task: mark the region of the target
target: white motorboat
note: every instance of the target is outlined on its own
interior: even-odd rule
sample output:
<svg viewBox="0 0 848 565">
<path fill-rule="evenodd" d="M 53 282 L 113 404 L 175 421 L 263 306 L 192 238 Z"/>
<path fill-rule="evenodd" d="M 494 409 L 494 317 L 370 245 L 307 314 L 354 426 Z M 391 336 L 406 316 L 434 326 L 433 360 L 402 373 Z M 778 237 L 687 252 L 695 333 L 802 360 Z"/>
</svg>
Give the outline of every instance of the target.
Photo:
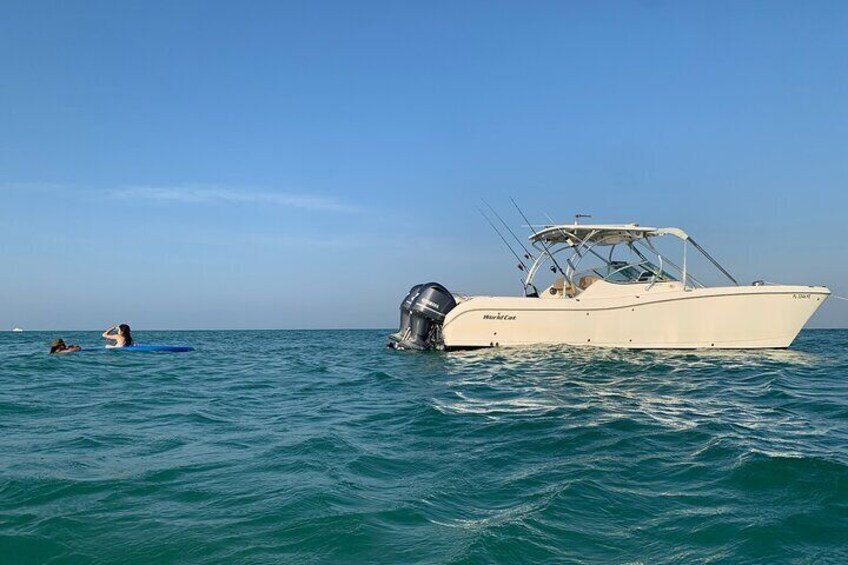
<svg viewBox="0 0 848 565">
<path fill-rule="evenodd" d="M 534 344 L 558 344 L 649 349 L 747 349 L 788 347 L 808 320 L 831 294 L 824 286 L 783 285 L 757 281 L 747 286 L 739 284 L 736 279 L 683 230 L 626 224 L 585 225 L 576 223 L 532 228 L 531 249 L 525 248 L 524 261 L 516 254 L 523 272 L 524 296 L 456 296 L 436 282 L 413 287 L 401 305 L 401 328 L 390 339 L 390 346 L 413 350 L 520 346 Z M 689 272 L 688 248 L 696 249 L 730 284 L 707 286 Z M 682 241 L 682 259 L 675 262 L 658 249 L 658 239 L 671 237 Z M 548 265 L 555 278 L 540 291 L 535 281 Z"/>
<path fill-rule="evenodd" d="M 25 331 L 21 328 L 16 326 L 11 329 L 12 332 L 21 332 Z"/>
</svg>

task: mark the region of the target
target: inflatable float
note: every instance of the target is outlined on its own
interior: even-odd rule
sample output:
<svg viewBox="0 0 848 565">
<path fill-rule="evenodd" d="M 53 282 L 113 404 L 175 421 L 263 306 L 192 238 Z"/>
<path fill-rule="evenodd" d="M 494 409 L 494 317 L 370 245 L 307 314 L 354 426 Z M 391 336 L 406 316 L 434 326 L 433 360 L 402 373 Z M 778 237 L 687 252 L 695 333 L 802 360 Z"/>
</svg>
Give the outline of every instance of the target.
<svg viewBox="0 0 848 565">
<path fill-rule="evenodd" d="M 105 346 L 106 349 L 123 351 L 126 352 L 168 352 L 172 353 L 187 352 L 193 351 L 194 347 L 184 346 L 165 345 L 147 344 L 134 344 L 134 345 L 122 347 L 113 345 L 109 345 Z"/>
</svg>

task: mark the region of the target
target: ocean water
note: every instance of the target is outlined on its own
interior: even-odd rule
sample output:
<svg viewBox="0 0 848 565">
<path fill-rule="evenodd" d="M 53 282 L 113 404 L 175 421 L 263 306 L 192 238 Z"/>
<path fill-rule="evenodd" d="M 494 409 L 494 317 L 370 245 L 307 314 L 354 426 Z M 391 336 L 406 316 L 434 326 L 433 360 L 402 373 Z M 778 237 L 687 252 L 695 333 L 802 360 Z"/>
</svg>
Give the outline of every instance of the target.
<svg viewBox="0 0 848 565">
<path fill-rule="evenodd" d="M 790 350 L 750 352 L 638 352 L 560 347 L 417 354 L 385 349 L 385 331 L 137 332 L 138 343 L 192 344 L 198 350 L 185 354 L 142 354 L 100 350 L 61 357 L 45 355 L 54 333 L 0 333 L 0 563 L 848 563 L 848 331 L 804 331 Z M 101 344 L 97 332 L 63 333 L 67 343 Z"/>
</svg>

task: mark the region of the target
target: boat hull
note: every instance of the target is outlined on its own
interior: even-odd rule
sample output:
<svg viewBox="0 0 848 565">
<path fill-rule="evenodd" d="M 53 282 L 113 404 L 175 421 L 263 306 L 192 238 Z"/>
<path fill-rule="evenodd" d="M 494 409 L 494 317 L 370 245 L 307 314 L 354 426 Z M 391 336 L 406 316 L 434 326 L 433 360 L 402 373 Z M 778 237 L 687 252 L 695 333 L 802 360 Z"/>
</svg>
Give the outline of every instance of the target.
<svg viewBox="0 0 848 565">
<path fill-rule="evenodd" d="M 805 324 L 831 293 L 826 287 L 794 286 L 764 286 L 685 289 L 678 283 L 651 286 L 617 285 L 600 281 L 576 298 L 551 299 L 518 297 L 473 297 L 462 302 L 448 314 L 443 327 L 444 344 L 447 349 L 501 346 L 508 347 L 535 344 L 557 344 L 644 349 L 747 349 L 788 347 Z"/>
</svg>

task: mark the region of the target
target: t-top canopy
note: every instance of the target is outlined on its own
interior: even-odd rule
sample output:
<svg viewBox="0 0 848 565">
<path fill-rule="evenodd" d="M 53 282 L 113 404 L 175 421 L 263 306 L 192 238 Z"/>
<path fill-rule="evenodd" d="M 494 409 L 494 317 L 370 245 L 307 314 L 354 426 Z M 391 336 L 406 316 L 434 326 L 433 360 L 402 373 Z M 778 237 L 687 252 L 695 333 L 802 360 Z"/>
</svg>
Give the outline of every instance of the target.
<svg viewBox="0 0 848 565">
<path fill-rule="evenodd" d="M 571 245 L 578 245 L 582 242 L 586 244 L 606 246 L 632 242 L 650 237 L 665 235 L 673 235 L 684 240 L 689 239 L 687 234 L 678 228 L 660 228 L 641 226 L 634 224 L 569 224 L 565 225 L 546 226 L 530 237 L 531 242 L 543 241 L 547 243 L 565 243 Z"/>
</svg>

